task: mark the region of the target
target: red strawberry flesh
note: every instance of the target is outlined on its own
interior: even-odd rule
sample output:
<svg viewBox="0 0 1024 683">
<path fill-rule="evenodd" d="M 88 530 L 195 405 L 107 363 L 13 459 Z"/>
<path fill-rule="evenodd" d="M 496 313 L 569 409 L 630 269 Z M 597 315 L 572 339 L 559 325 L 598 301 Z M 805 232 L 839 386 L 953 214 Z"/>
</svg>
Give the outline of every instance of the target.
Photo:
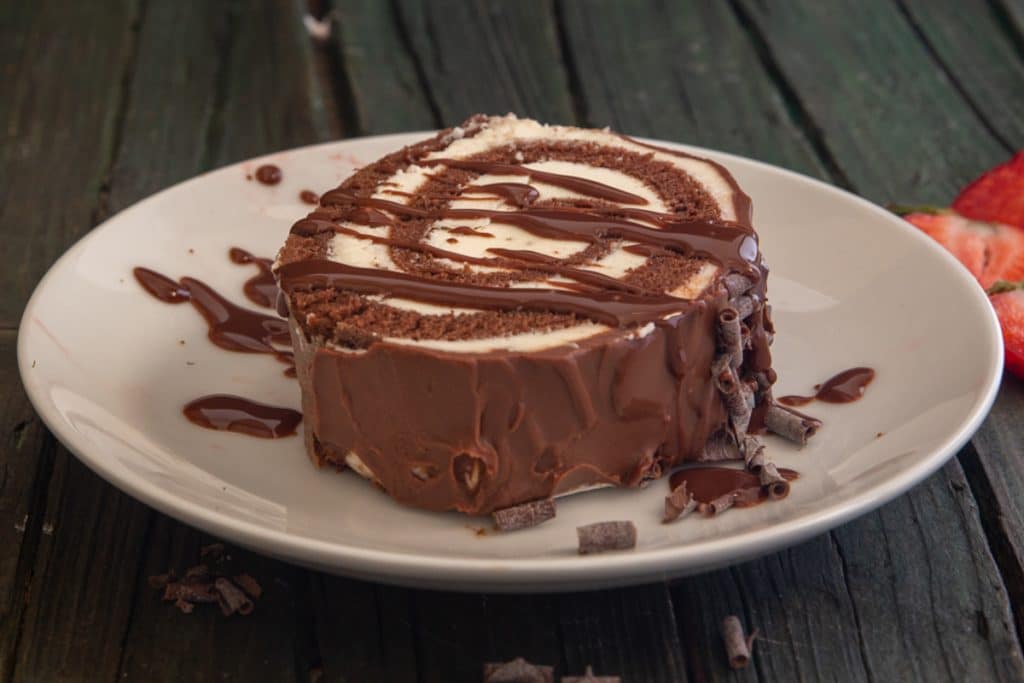
<svg viewBox="0 0 1024 683">
<path fill-rule="evenodd" d="M 1004 223 L 1024 229 L 1024 149 L 1007 162 L 991 169 L 964 188 L 954 202 L 952 208 L 961 215 L 978 220 Z"/>
</svg>

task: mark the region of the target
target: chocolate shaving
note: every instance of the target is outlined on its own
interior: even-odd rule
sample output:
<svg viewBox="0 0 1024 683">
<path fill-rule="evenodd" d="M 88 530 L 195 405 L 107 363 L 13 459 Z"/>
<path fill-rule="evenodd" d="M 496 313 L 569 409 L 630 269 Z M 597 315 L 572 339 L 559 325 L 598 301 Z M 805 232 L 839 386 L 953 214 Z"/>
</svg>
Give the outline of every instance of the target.
<svg viewBox="0 0 1024 683">
<path fill-rule="evenodd" d="M 208 603 L 217 602 L 218 596 L 212 584 L 208 583 L 197 583 L 193 584 L 179 583 L 168 583 L 164 590 L 163 601 L 170 601 L 184 600 L 193 603 Z"/>
<path fill-rule="evenodd" d="M 772 403 L 765 414 L 765 426 L 774 433 L 802 446 L 806 444 L 808 439 L 815 434 L 821 422 L 800 414 L 778 403 Z"/>
<path fill-rule="evenodd" d="M 763 443 L 758 437 L 751 435 L 746 435 L 743 440 L 743 445 L 742 449 L 746 469 L 755 474 L 759 474 L 765 462 L 765 448 Z"/>
<path fill-rule="evenodd" d="M 740 320 L 744 320 L 752 314 L 754 310 L 754 300 L 749 296 L 740 296 L 733 300 L 732 307 L 736 310 Z"/>
<path fill-rule="evenodd" d="M 200 564 L 187 569 L 181 581 L 186 584 L 205 583 L 209 582 L 211 578 L 209 568 L 206 564 Z"/>
<path fill-rule="evenodd" d="M 242 615 L 248 615 L 253 611 L 254 607 L 253 603 L 245 593 L 229 580 L 225 578 L 221 577 L 214 582 L 214 586 L 219 596 L 218 602 L 224 615 L 229 616 L 237 612 Z"/>
<path fill-rule="evenodd" d="M 484 663 L 483 678 L 484 683 L 554 683 L 554 668 L 550 666 L 531 664 L 521 657 L 519 657 L 509 662 L 501 663 Z"/>
<path fill-rule="evenodd" d="M 731 366 L 731 358 L 727 355 L 721 355 L 713 361 L 711 369 L 713 382 L 717 390 L 724 395 L 735 393 L 738 389 L 738 381 L 735 373 Z"/>
<path fill-rule="evenodd" d="M 740 669 L 746 667 L 750 660 L 750 649 L 748 641 L 744 634 L 743 627 L 738 617 L 732 614 L 723 619 L 721 629 L 729 664 L 732 669 Z"/>
<path fill-rule="evenodd" d="M 691 493 L 687 489 L 686 483 L 684 480 L 680 485 L 675 488 L 666 496 L 664 507 L 663 523 L 668 523 L 687 515 L 697 508 L 698 503 Z"/>
<path fill-rule="evenodd" d="M 753 286 L 753 282 L 745 276 L 739 273 L 730 273 L 721 279 L 728 292 L 729 297 L 733 299 L 747 292 Z"/>
<path fill-rule="evenodd" d="M 170 583 L 174 581 L 175 577 L 173 571 L 166 574 L 156 575 L 152 575 L 147 578 L 147 581 L 150 587 L 156 589 L 163 589 Z"/>
<path fill-rule="evenodd" d="M 749 425 L 753 410 L 753 393 L 746 383 L 741 382 L 736 384 L 736 390 L 731 393 L 723 393 L 722 398 L 734 429 L 737 436 L 745 435 Z"/>
<path fill-rule="evenodd" d="M 583 676 L 565 676 L 561 678 L 561 683 L 621 683 L 621 677 L 617 676 L 596 676 L 591 665 L 587 665 L 585 672 Z"/>
<path fill-rule="evenodd" d="M 770 498 L 774 500 L 779 500 L 788 496 L 790 489 L 790 484 L 778 471 L 774 463 L 766 462 L 761 469 L 759 474 L 761 485 L 766 488 Z"/>
<path fill-rule="evenodd" d="M 233 578 L 234 583 L 252 598 L 257 599 L 261 597 L 262 593 L 262 589 L 259 583 L 251 576 L 247 574 L 240 574 Z"/>
<path fill-rule="evenodd" d="M 740 320 L 736 309 L 729 307 L 720 311 L 718 318 L 719 325 L 718 330 L 719 345 L 725 355 L 730 356 L 730 364 L 732 368 L 737 368 L 741 365 L 743 358 L 743 337 Z"/>
<path fill-rule="evenodd" d="M 577 527 L 579 554 L 590 554 L 613 550 L 622 550 L 635 548 L 637 540 L 637 530 L 635 524 L 631 521 L 605 521 Z"/>
<path fill-rule="evenodd" d="M 702 503 L 698 506 L 698 510 L 706 517 L 713 517 L 721 514 L 731 508 L 734 504 L 736 500 L 736 492 L 729 492 L 707 503 Z"/>
<path fill-rule="evenodd" d="M 710 462 L 728 460 L 737 460 L 742 457 L 734 435 L 730 431 L 719 430 L 711 435 L 706 442 L 701 462 Z"/>
<path fill-rule="evenodd" d="M 555 517 L 556 513 L 556 504 L 553 498 L 532 501 L 492 512 L 492 516 L 498 529 L 502 531 L 513 531 L 536 526 Z"/>
</svg>

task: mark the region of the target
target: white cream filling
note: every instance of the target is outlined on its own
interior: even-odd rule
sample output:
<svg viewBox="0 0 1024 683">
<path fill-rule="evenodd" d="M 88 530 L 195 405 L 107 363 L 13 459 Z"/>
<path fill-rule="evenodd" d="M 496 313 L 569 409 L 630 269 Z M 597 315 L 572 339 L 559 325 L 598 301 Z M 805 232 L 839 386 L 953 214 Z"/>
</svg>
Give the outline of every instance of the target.
<svg viewBox="0 0 1024 683">
<path fill-rule="evenodd" d="M 657 151 L 606 132 L 547 125 L 510 116 L 491 118 L 486 127 L 471 137 L 456 136 L 448 147 L 428 155 L 428 159 L 463 158 L 518 141 L 583 141 L 645 154 L 678 167 L 696 179 L 718 201 L 724 219 L 733 219 L 733 188 L 716 167 L 707 162 Z M 491 248 L 533 251 L 564 259 L 586 248 L 587 241 L 547 239 L 495 218 L 479 218 L 445 218 L 432 223 L 424 244 L 474 258 L 492 258 Z M 451 341 L 386 338 L 389 342 L 459 352 L 483 352 L 501 349 L 526 352 L 572 344 L 610 329 L 599 323 L 586 323 L 563 329 L 531 332 L 505 337 Z M 525 165 L 530 169 L 579 177 L 608 185 L 644 198 L 647 203 L 634 207 L 661 212 L 669 210 L 659 195 L 643 181 L 620 171 L 569 161 L 548 160 Z M 331 241 L 327 253 L 329 259 L 359 267 L 398 271 L 386 245 L 339 233 Z M 378 187 L 373 197 L 405 205 L 412 199 L 404 193 L 416 194 L 437 170 L 437 166 L 412 166 L 398 171 Z M 606 256 L 578 267 L 618 279 L 645 263 L 645 257 L 623 250 L 633 242 L 615 244 Z M 538 200 L 587 198 L 582 194 L 522 175 L 508 174 L 483 174 L 471 183 L 476 186 L 498 183 L 528 183 L 538 191 Z M 475 309 L 442 306 L 396 297 L 373 297 L 389 306 L 426 315 L 475 313 Z M 449 205 L 453 208 L 511 211 L 517 208 L 494 195 L 465 193 Z M 673 292 L 676 297 L 695 298 L 711 281 L 718 268 L 708 262 L 700 272 Z M 476 272 L 499 271 L 503 268 L 442 258 L 437 260 L 452 268 L 468 267 Z M 511 283 L 513 287 L 558 287 L 572 280 L 554 275 L 542 282 Z M 342 226 L 361 233 L 387 236 L 389 228 L 346 223 Z M 491 236 L 451 233 L 452 228 L 471 228 Z"/>
</svg>

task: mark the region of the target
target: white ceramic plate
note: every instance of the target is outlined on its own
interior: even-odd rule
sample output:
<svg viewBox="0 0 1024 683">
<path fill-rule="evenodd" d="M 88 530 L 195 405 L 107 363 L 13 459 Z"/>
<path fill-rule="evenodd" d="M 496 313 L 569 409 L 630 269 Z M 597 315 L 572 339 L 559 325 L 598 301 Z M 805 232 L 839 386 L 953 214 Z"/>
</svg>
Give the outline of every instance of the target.
<svg viewBox="0 0 1024 683">
<path fill-rule="evenodd" d="M 242 304 L 241 283 L 255 271 L 228 262 L 227 250 L 235 245 L 272 257 L 294 220 L 309 209 L 298 201 L 299 190 L 332 188 L 357 166 L 423 137 L 423 133 L 345 141 L 285 152 L 212 172 L 155 195 L 105 222 L 67 252 L 42 280 L 23 314 L 18 345 L 20 371 L 32 402 L 48 426 L 86 464 L 120 489 L 172 516 L 253 549 L 318 569 L 384 582 L 457 590 L 560 591 L 645 582 L 704 570 L 768 552 L 823 532 L 885 503 L 938 469 L 973 434 L 993 400 L 1003 362 L 996 317 L 968 272 L 938 246 L 887 212 L 861 199 L 814 180 L 753 161 L 700 149 L 683 148 L 725 163 L 754 201 L 755 221 L 771 271 L 768 287 L 778 332 L 773 351 L 780 379 L 776 394 L 803 393 L 838 370 L 863 364 L 877 369 L 877 377 L 860 403 L 808 407 L 827 424 L 803 452 L 770 436 L 770 456 L 803 474 L 786 500 L 709 519 L 690 517 L 668 526 L 658 523 L 667 485 L 658 481 L 645 490 L 604 490 L 561 499 L 556 521 L 513 534 L 475 533 L 489 521 L 403 508 L 351 472 L 316 471 L 307 461 L 299 437 L 270 441 L 198 428 L 182 417 L 182 404 L 206 393 L 235 393 L 278 405 L 299 407 L 298 387 L 272 358 L 225 352 L 208 343 L 205 325 L 192 307 L 163 305 L 142 291 L 130 273 L 139 264 L 175 277 L 197 275 Z M 612 518 L 635 520 L 640 532 L 636 551 L 583 557 L 576 555 L 575 525 Z M 246 174 L 265 161 L 281 166 L 285 179 L 273 188 L 246 180 Z"/>
</svg>

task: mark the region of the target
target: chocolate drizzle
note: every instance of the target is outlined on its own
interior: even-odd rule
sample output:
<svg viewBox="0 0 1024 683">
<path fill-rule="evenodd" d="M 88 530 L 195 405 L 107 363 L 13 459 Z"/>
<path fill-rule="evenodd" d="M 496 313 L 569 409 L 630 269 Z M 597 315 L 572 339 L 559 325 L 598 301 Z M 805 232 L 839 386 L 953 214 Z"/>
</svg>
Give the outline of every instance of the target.
<svg viewBox="0 0 1024 683">
<path fill-rule="evenodd" d="M 868 367 L 855 367 L 843 371 L 830 378 L 823 383 L 815 386 L 816 393 L 811 396 L 788 395 L 778 398 L 778 402 L 788 406 L 803 406 L 815 400 L 830 403 L 848 403 L 856 401 L 863 397 L 867 386 L 875 377 L 875 370 Z"/>
<path fill-rule="evenodd" d="M 265 164 L 258 167 L 255 172 L 255 178 L 261 183 L 265 185 L 274 185 L 279 184 L 283 176 L 281 169 L 277 166 L 272 164 Z"/>
<path fill-rule="evenodd" d="M 302 421 L 302 413 L 291 409 L 264 404 L 234 395 L 218 394 L 205 396 L 190 402 L 183 408 L 184 415 L 193 423 L 209 429 L 237 432 L 261 438 L 278 438 L 295 434 L 296 427 Z"/>
<path fill-rule="evenodd" d="M 244 265 L 253 263 L 258 269 L 258 273 L 247 281 L 243 287 L 244 294 L 249 300 L 258 305 L 269 308 L 273 308 L 279 292 L 271 267 L 272 263 L 271 259 L 256 257 L 244 249 L 234 247 L 229 250 L 229 257 L 233 263 Z"/>
</svg>

